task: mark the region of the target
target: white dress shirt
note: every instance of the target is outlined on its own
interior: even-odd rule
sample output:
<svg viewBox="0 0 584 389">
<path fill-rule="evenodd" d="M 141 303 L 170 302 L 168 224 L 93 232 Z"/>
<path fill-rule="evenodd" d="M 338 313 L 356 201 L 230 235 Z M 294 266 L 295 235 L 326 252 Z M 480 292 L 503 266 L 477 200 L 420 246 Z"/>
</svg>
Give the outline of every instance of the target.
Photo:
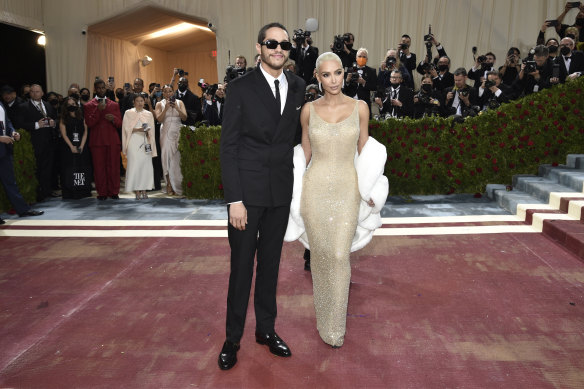
<svg viewBox="0 0 584 389">
<path fill-rule="evenodd" d="M 280 98 L 281 103 L 280 112 L 282 114 L 285 106 L 287 97 L 288 85 L 286 77 L 283 71 L 280 74 L 277 78 L 276 78 L 271 75 L 264 70 L 262 65 L 260 62 L 260 69 L 268 82 L 272 91 L 274 98 L 276 97 L 275 80 L 278 79 L 279 82 Z"/>
</svg>

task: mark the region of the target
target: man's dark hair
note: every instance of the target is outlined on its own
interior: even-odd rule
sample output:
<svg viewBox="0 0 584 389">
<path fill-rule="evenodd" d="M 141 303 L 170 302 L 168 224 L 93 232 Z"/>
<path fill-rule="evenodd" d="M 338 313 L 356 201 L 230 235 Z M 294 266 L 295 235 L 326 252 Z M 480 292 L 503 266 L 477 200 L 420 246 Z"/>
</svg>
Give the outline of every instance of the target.
<svg viewBox="0 0 584 389">
<path fill-rule="evenodd" d="M 403 74 L 402 74 L 401 70 L 397 69 L 393 69 L 395 70 L 392 70 L 390 74 L 399 74 L 400 78 L 403 78 Z"/>
<path fill-rule="evenodd" d="M 555 41 L 558 45 L 559 47 L 559 43 L 557 39 L 552 37 L 552 38 L 547 39 L 546 43 L 545 41 L 545 46 L 547 46 L 550 41 Z"/>
<path fill-rule="evenodd" d="M 514 53 L 517 53 L 517 55 L 520 55 L 520 50 L 516 47 L 509 47 L 511 48 L 507 51 L 509 51 L 513 50 Z"/>
<path fill-rule="evenodd" d="M 487 52 L 485 55 L 485 56 L 489 56 L 489 55 L 493 57 L 493 59 L 497 60 L 496 59 L 496 58 L 495 54 L 491 52 Z"/>
<path fill-rule="evenodd" d="M 534 48 L 534 56 L 542 57 L 550 55 L 549 54 L 549 48 L 543 45 L 539 45 Z"/>
<path fill-rule="evenodd" d="M 400 37 L 410 39 L 411 41 L 411 37 L 407 34 L 404 34 Z"/>
<path fill-rule="evenodd" d="M 134 82 L 138 81 L 143 85 L 144 85 L 144 81 L 140 78 L 136 78 L 135 77 Z"/>
<path fill-rule="evenodd" d="M 349 32 L 348 32 L 346 33 L 345 34 L 345 35 L 350 36 L 353 41 L 354 41 L 355 37 L 353 36 L 355 35 Z"/>
<path fill-rule="evenodd" d="M 103 84 L 105 87 L 105 81 L 102 79 L 96 79 L 94 82 L 94 89 L 96 89 L 98 85 L 99 85 Z M 81 94 L 81 91 L 78 92 Z M 84 89 L 86 89 L 85 87 Z"/>
<path fill-rule="evenodd" d="M 151 82 L 149 85 L 149 90 L 151 90 L 155 87 L 156 83 L 155 82 Z"/>
<path fill-rule="evenodd" d="M 14 88 L 13 87 L 9 85 L 4 85 L 0 90 L 0 95 L 9 94 L 15 92 Z"/>
<path fill-rule="evenodd" d="M 257 43 L 261 44 L 265 39 L 267 30 L 271 28 L 279 28 L 285 31 L 289 38 L 289 36 L 288 32 L 285 26 L 280 23 L 276 22 L 274 22 L 266 25 L 261 28 L 258 34 L 258 39 Z"/>
<path fill-rule="evenodd" d="M 453 74 L 455 76 L 467 76 L 467 72 L 465 68 L 461 67 L 460 67 L 456 69 Z"/>
</svg>

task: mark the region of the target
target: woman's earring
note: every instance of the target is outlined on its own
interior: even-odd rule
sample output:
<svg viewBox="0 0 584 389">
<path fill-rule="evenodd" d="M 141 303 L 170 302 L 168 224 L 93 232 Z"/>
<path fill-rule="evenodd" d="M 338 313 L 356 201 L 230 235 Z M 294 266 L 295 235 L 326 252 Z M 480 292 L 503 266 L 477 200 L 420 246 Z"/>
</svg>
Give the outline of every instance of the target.
<svg viewBox="0 0 584 389">
<path fill-rule="evenodd" d="M 323 92 L 321 82 L 318 83 L 319 89 L 319 90 L 322 94 Z"/>
<path fill-rule="evenodd" d="M 343 78 L 342 88 L 344 89 L 345 87 L 345 81 Z"/>
</svg>

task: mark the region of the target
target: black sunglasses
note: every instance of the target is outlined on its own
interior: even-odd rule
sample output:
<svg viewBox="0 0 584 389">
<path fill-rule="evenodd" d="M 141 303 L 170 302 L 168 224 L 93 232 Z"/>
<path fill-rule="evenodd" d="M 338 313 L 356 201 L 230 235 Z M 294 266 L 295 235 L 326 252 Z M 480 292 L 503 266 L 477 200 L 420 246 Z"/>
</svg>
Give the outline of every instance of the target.
<svg viewBox="0 0 584 389">
<path fill-rule="evenodd" d="M 265 45 L 268 49 L 276 49 L 279 44 L 281 48 L 281 49 L 287 51 L 291 50 L 292 46 L 292 42 L 285 41 L 279 42 L 275 40 L 267 40 L 263 42 L 262 41 L 261 45 Z"/>
</svg>

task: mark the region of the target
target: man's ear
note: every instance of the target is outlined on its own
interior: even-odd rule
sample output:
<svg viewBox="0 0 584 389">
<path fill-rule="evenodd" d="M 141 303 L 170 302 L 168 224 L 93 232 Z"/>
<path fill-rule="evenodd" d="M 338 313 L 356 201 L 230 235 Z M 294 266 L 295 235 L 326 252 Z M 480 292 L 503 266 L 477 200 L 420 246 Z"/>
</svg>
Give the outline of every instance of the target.
<svg viewBox="0 0 584 389">
<path fill-rule="evenodd" d="M 258 54 L 261 54 L 261 45 L 258 43 L 256 43 L 256 50 Z"/>
</svg>

